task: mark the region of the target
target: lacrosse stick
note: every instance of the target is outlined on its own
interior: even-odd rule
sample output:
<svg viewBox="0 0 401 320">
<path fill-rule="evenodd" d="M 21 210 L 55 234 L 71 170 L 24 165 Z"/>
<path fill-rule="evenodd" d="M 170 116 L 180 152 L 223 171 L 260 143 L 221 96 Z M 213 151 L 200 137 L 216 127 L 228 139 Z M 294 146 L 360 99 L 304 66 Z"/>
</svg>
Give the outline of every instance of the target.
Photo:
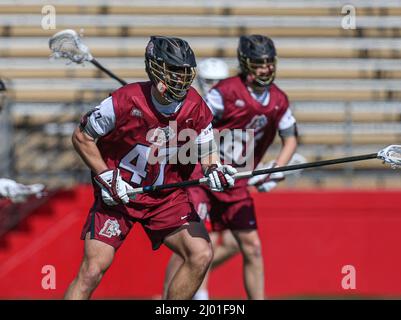
<svg viewBox="0 0 401 320">
<path fill-rule="evenodd" d="M 382 160 L 384 164 L 389 164 L 394 169 L 401 168 L 401 145 L 391 145 L 375 153 L 367 154 L 356 156 L 346 157 L 328 160 L 325 160 L 279 167 L 242 172 L 235 174 L 235 179 L 240 179 L 249 178 L 256 175 L 264 174 L 268 174 L 276 172 L 285 172 L 304 169 L 331 165 L 373 159 L 378 159 Z M 208 179 L 205 177 L 198 180 L 193 180 L 154 186 L 149 186 L 134 188 L 132 192 L 128 195 L 134 195 L 138 193 L 145 193 L 167 189 L 171 188 L 186 187 L 207 183 Z"/>
<path fill-rule="evenodd" d="M 18 183 L 11 179 L 1 178 L 0 181 L 0 196 L 7 198 L 9 198 L 12 202 L 17 203 L 24 202 L 29 196 L 34 195 L 38 198 L 43 197 L 44 193 L 45 186 L 43 184 L 39 184 L 25 185 Z"/>
<path fill-rule="evenodd" d="M 52 57 L 57 59 L 62 58 L 67 59 L 72 62 L 79 64 L 81 64 L 86 61 L 91 63 L 103 72 L 123 85 L 127 85 L 127 82 L 123 80 L 107 69 L 103 66 L 92 56 L 88 47 L 82 43 L 81 39 L 76 31 L 69 29 L 58 32 L 49 39 L 49 48 L 53 51 Z"/>
</svg>

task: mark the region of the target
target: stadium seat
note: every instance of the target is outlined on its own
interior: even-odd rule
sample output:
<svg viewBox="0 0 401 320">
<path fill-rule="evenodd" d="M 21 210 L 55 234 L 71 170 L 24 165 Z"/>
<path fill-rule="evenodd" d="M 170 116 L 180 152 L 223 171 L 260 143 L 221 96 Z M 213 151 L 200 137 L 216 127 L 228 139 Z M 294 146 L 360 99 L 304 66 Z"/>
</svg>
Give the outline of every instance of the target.
<svg viewBox="0 0 401 320">
<path fill-rule="evenodd" d="M 229 65 L 231 76 L 237 73 L 236 49 L 239 35 L 257 33 L 269 35 L 275 40 L 279 58 L 277 76 L 277 84 L 288 93 L 293 112 L 298 122 L 301 144 L 299 149 L 310 162 L 324 158 L 345 156 L 355 152 L 369 152 L 391 143 L 399 143 L 400 137 L 398 124 L 401 117 L 401 74 L 400 7 L 393 2 L 363 1 L 357 8 L 358 29 L 342 29 L 341 24 L 341 8 L 336 1 L 311 2 L 307 0 L 263 1 L 203 1 L 189 0 L 182 3 L 151 1 L 109 0 L 101 1 L 55 0 L 51 3 L 57 8 L 57 29 L 43 30 L 40 24 L 42 6 L 27 0 L 3 0 L 0 5 L 0 76 L 10 79 L 10 94 L 14 104 L 12 118 L 16 130 L 15 143 L 16 170 L 22 179 L 30 179 L 35 172 L 55 186 L 60 182 L 60 177 L 73 183 L 75 177 L 68 176 L 69 165 L 76 170 L 85 170 L 85 166 L 74 156 L 69 136 L 82 113 L 95 106 L 120 84 L 110 79 L 89 63 L 82 65 L 67 65 L 62 61 L 49 61 L 48 37 L 65 28 L 73 28 L 82 34 L 84 42 L 99 61 L 129 82 L 146 79 L 143 60 L 145 46 L 151 34 L 165 34 L 185 37 L 195 51 L 198 60 L 212 56 L 224 58 Z M 387 172 L 378 161 L 356 163 L 347 167 L 355 176 L 352 186 L 387 186 L 398 185 L 390 174 L 379 180 L 377 173 Z M 319 179 L 307 176 L 296 184 L 324 187 L 346 186 L 349 177 L 338 165 L 323 170 L 324 174 Z M 267 156 L 278 152 L 280 144 L 278 139 Z M 40 161 L 36 150 L 44 150 L 47 158 Z M 45 176 L 46 165 L 52 173 Z"/>
</svg>

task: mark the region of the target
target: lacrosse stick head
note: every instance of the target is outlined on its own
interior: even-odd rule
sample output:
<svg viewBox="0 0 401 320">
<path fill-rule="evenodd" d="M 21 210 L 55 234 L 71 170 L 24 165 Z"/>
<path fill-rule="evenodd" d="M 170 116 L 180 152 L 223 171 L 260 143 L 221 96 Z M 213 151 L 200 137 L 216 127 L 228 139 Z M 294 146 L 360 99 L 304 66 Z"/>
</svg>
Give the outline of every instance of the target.
<svg viewBox="0 0 401 320">
<path fill-rule="evenodd" d="M 401 168 L 401 145 L 390 145 L 383 149 L 378 152 L 377 157 L 379 159 L 383 160 L 383 163 L 391 164 L 389 165 L 394 169 Z"/>
<path fill-rule="evenodd" d="M 38 184 L 26 185 L 18 184 L 18 187 L 14 191 L 10 198 L 13 203 L 21 203 L 26 201 L 29 197 L 34 195 L 37 199 L 44 197 L 46 194 L 45 190 L 45 186 L 42 184 Z"/>
<path fill-rule="evenodd" d="M 72 62 L 80 64 L 86 61 L 91 61 L 93 58 L 87 46 L 83 44 L 77 32 L 71 29 L 67 29 L 59 32 L 53 35 L 49 40 L 49 48 L 53 51 L 52 57 L 57 59 L 62 58 L 70 60 Z"/>
</svg>

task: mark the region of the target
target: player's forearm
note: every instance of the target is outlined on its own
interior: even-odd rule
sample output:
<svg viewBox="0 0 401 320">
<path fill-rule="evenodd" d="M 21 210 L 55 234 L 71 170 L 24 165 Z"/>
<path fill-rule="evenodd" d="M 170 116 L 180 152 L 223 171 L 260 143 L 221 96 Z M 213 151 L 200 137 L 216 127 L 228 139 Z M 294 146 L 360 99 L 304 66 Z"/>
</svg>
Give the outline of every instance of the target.
<svg viewBox="0 0 401 320">
<path fill-rule="evenodd" d="M 283 144 L 279 154 L 276 160 L 277 165 L 280 166 L 284 166 L 288 163 L 295 152 L 297 147 L 297 139 L 295 136 L 292 136 L 288 137 L 282 138 L 282 142 Z"/>
<path fill-rule="evenodd" d="M 211 165 L 214 165 L 218 163 L 219 161 L 219 157 L 217 153 L 218 152 L 213 152 L 208 155 L 200 159 L 200 164 L 201 162 L 203 172 L 205 173 Z"/>
<path fill-rule="evenodd" d="M 94 139 L 85 134 L 78 128 L 76 128 L 71 139 L 75 149 L 87 166 L 96 174 L 98 174 L 108 169 L 108 168 L 102 157 L 96 144 Z"/>
</svg>

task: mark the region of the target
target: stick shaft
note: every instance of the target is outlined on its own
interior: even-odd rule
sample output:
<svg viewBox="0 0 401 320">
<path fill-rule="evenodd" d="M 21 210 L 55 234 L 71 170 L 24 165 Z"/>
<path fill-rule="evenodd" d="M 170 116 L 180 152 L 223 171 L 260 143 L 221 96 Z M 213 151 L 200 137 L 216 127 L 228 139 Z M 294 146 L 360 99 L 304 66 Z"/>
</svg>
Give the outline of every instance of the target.
<svg viewBox="0 0 401 320">
<path fill-rule="evenodd" d="M 277 172 L 281 172 L 304 169 L 331 165 L 373 159 L 377 159 L 377 152 L 369 154 L 326 160 L 287 166 L 264 169 L 237 173 L 235 176 L 236 179 L 241 179 L 263 174 L 267 174 Z M 147 186 L 133 189 L 135 193 L 146 193 L 161 190 L 172 188 L 176 188 L 193 186 L 205 183 L 207 182 L 207 178 L 201 178 L 201 179 L 161 185 L 155 186 Z"/>
<path fill-rule="evenodd" d="M 94 58 L 90 61 L 90 62 L 99 69 L 108 75 L 112 78 L 118 81 L 120 84 L 125 85 L 127 84 L 127 82 L 120 78 L 112 72 L 111 71 L 107 69 L 103 66 Z"/>
<path fill-rule="evenodd" d="M 335 159 L 318 161 L 314 162 L 307 163 L 295 165 L 266 169 L 254 170 L 250 176 L 252 176 L 277 172 L 282 172 L 296 170 L 309 168 L 316 167 L 331 165 L 343 163 L 353 162 L 372 159 L 377 159 L 377 153 L 372 153 L 370 154 L 339 158 Z"/>
<path fill-rule="evenodd" d="M 207 178 L 203 178 L 196 180 L 192 180 L 175 183 L 166 184 L 162 185 L 154 186 L 147 186 L 139 188 L 133 189 L 136 191 L 143 190 L 142 192 L 146 193 L 149 192 L 162 190 L 172 188 L 176 188 L 193 186 L 205 183 L 207 182 Z"/>
</svg>

